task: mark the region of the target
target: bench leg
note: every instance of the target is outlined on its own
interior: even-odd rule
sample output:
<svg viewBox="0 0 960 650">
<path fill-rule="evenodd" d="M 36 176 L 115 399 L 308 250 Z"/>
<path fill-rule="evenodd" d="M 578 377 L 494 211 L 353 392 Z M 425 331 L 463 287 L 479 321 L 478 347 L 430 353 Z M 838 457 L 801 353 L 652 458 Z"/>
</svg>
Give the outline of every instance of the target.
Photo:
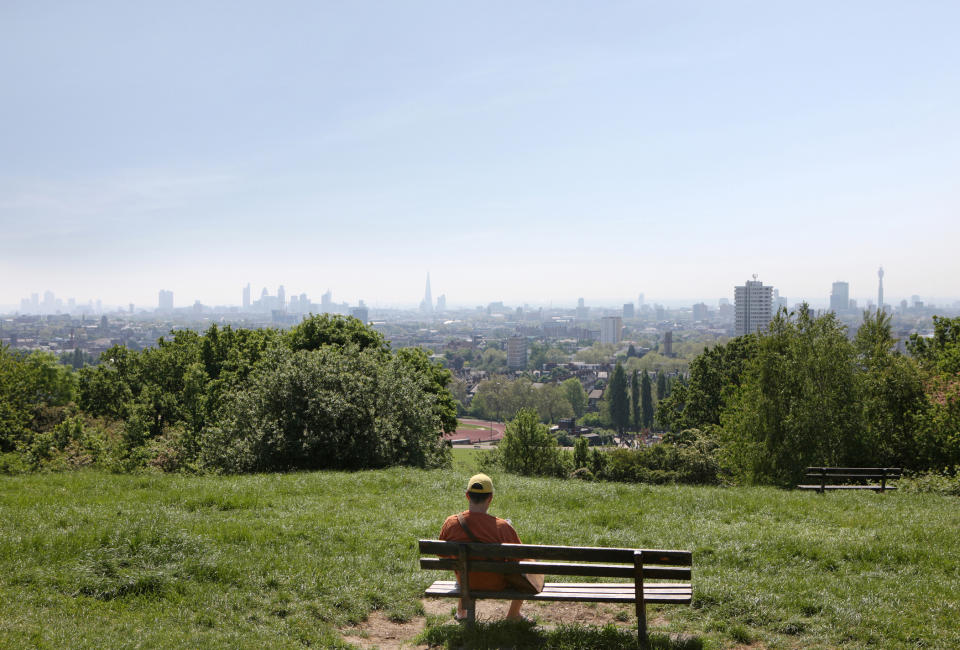
<svg viewBox="0 0 960 650">
<path fill-rule="evenodd" d="M 649 648 L 648 642 L 646 612 L 644 594 L 643 567 L 643 555 L 641 551 L 635 551 L 634 556 L 635 603 L 638 628 L 638 639 L 642 648 Z"/>
</svg>

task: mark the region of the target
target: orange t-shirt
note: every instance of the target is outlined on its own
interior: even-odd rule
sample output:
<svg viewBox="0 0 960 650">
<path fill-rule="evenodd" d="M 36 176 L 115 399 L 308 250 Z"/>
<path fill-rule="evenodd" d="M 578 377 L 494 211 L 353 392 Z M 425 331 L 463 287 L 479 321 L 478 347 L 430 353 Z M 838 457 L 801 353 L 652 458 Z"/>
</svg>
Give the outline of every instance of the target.
<svg viewBox="0 0 960 650">
<path fill-rule="evenodd" d="M 522 543 L 515 530 L 510 523 L 505 520 L 483 513 L 472 513 L 466 510 L 462 514 L 475 538 L 484 543 Z M 480 591 L 497 591 L 506 589 L 507 585 L 506 581 L 502 574 L 486 572 L 471 572 L 469 577 L 470 588 Z M 468 542 L 473 541 L 462 528 L 456 515 L 451 515 L 445 520 L 438 539 L 445 541 Z"/>
</svg>

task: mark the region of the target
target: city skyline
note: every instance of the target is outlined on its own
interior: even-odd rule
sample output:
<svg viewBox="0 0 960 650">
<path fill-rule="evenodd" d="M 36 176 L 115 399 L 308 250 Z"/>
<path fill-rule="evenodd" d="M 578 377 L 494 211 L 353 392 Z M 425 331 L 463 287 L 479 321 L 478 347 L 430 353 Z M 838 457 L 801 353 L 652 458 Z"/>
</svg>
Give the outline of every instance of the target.
<svg viewBox="0 0 960 650">
<path fill-rule="evenodd" d="M 501 300 L 472 301 L 466 299 L 447 303 L 445 294 L 439 294 L 437 301 L 443 301 L 443 308 L 433 302 L 428 271 L 424 297 L 420 301 L 392 302 L 362 297 L 353 300 L 333 299 L 333 290 L 329 287 L 323 292 L 320 303 L 313 302 L 312 293 L 294 290 L 287 301 L 285 284 L 276 285 L 271 293 L 270 287 L 262 286 L 257 300 L 250 300 L 253 283 L 249 282 L 239 287 L 240 297 L 238 301 L 208 302 L 198 298 L 176 299 L 173 290 L 160 289 L 152 303 L 129 301 L 110 303 L 98 298 L 81 299 L 59 296 L 53 290 L 35 291 L 21 298 L 17 305 L 0 305 L 0 312 L 51 313 L 78 311 L 96 306 L 95 312 L 113 307 L 126 311 L 132 305 L 141 311 L 167 311 L 189 307 L 199 303 L 206 307 L 235 307 L 252 311 L 268 311 L 277 307 L 295 312 L 305 312 L 311 305 L 328 307 L 333 304 L 365 307 L 417 310 L 428 314 L 440 309 L 468 309 L 491 303 L 502 302 L 512 305 L 551 306 L 563 309 L 590 306 L 608 309 L 620 307 L 660 304 L 669 308 L 695 308 L 701 303 L 708 307 L 731 301 L 742 287 L 733 284 L 729 295 L 693 298 L 647 298 L 644 292 L 637 293 L 641 298 L 621 302 L 616 298 L 607 301 L 581 296 L 571 300 L 521 301 L 517 303 Z M 833 281 L 826 295 L 812 298 L 805 296 L 787 297 L 776 285 L 768 283 L 769 289 L 786 301 L 789 308 L 804 301 L 816 308 L 828 308 L 835 311 L 856 311 L 877 305 L 867 292 L 862 298 L 851 297 L 849 281 Z M 960 301 L 952 298 L 938 298 L 924 294 L 910 293 L 883 299 L 893 309 L 903 301 L 911 305 L 918 300 L 931 304 L 955 308 Z M 882 273 L 876 289 L 882 295 Z M 838 289 L 842 296 L 839 303 L 835 300 Z M 429 297 L 431 307 L 424 308 Z M 32 303 L 29 309 L 23 309 L 28 302 Z"/>
<path fill-rule="evenodd" d="M 877 297 L 877 268 L 882 264 L 888 304 L 918 293 L 936 303 L 960 298 L 959 146 L 960 61 L 960 5 L 948 3 L 735 4 L 621 4 L 590 10 L 547 2 L 475 6 L 438 4 L 369 6 L 297 2 L 272 12 L 259 3 L 239 1 L 230 8 L 181 2 L 119 4 L 94 1 L 79 6 L 7 2 L 0 10 L 0 73 L 9 99 L 0 106 L 0 227 L 0 304 L 8 309 L 36 291 L 117 305 L 154 305 L 160 288 L 173 291 L 176 304 L 238 304 L 245 283 L 319 296 L 330 287 L 341 302 L 416 306 L 422 297 L 424 272 L 431 269 L 433 295 L 446 295 L 450 306 L 494 302 L 622 304 L 644 291 L 648 301 L 714 301 L 755 273 L 790 300 L 827 301 L 832 282 L 846 281 L 859 305 Z"/>
</svg>

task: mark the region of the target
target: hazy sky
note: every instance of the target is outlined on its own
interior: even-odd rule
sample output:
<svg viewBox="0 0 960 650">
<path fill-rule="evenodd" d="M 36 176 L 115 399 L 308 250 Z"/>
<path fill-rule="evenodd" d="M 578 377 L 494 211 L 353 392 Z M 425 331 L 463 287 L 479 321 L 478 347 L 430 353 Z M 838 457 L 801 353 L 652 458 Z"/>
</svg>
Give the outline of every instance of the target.
<svg viewBox="0 0 960 650">
<path fill-rule="evenodd" d="M 960 2 L 556 2 L 127 2 L 5 0 L 0 9 L 0 306 L 50 288 L 60 297 L 155 306 L 159 288 L 173 289 L 176 303 L 238 304 L 243 284 L 308 294 L 316 302 L 328 287 L 337 301 L 415 304 L 430 270 L 434 296 L 446 292 L 449 303 L 610 301 L 732 297 L 732 288 L 754 273 L 792 299 L 826 300 L 833 280 L 850 281 L 852 298 L 876 297 L 876 267 L 884 265 L 886 296 L 960 297 Z"/>
</svg>

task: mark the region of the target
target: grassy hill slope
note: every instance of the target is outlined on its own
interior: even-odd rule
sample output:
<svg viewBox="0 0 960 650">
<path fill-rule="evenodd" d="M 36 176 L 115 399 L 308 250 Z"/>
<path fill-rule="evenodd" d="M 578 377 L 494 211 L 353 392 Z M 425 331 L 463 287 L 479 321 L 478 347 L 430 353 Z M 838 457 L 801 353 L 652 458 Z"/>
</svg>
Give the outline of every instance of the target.
<svg viewBox="0 0 960 650">
<path fill-rule="evenodd" d="M 266 647 L 334 646 L 341 642 L 335 629 L 379 609 L 399 621 L 419 614 L 421 590 L 435 577 L 417 569 L 416 538 L 435 537 L 444 517 L 464 507 L 462 492 L 468 470 L 441 471 L 398 469 L 348 474 L 327 472 L 232 477 L 136 476 L 85 472 L 0 478 L 0 646 L 5 647 Z M 753 640 L 768 646 L 960 647 L 960 511 L 956 498 L 913 494 L 809 494 L 758 488 L 659 487 L 522 478 L 496 475 L 497 494 L 492 513 L 511 518 L 525 542 L 562 544 L 691 549 L 694 553 L 694 606 L 653 609 L 654 632 L 678 631 L 699 636 L 707 646 L 720 647 Z"/>
</svg>

